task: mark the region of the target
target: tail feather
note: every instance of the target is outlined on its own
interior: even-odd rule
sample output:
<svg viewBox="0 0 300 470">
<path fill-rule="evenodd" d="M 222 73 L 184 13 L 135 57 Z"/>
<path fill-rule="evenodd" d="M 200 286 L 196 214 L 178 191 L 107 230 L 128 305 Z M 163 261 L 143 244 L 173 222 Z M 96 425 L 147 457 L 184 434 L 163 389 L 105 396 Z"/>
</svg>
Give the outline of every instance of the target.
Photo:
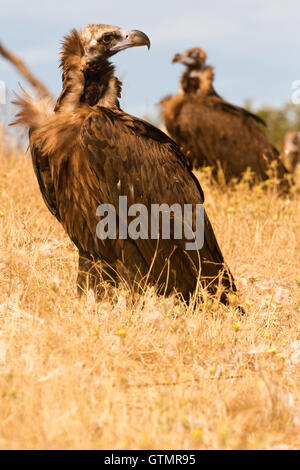
<svg viewBox="0 0 300 470">
<path fill-rule="evenodd" d="M 43 122 L 47 118 L 53 114 L 53 110 L 54 106 L 53 100 L 49 97 L 42 98 L 40 99 L 36 99 L 31 95 L 19 84 L 22 92 L 22 96 L 15 93 L 16 99 L 11 103 L 19 108 L 19 112 L 17 113 L 14 121 L 9 125 L 14 126 L 25 126 L 27 129 L 32 131 L 38 128 Z"/>
</svg>

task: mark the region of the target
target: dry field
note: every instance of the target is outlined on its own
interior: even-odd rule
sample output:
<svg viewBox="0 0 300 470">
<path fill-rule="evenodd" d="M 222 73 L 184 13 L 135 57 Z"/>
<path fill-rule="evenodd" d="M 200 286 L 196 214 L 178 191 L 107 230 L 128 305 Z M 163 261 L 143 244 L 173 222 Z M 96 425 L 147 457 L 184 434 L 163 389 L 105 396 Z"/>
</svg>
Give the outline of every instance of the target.
<svg viewBox="0 0 300 470">
<path fill-rule="evenodd" d="M 76 295 L 77 252 L 60 226 L 44 206 L 29 158 L 9 139 L 1 137 L 0 156 L 0 449 L 300 449 L 300 249 L 300 197 L 295 192 L 284 201 L 271 190 L 264 192 L 258 187 L 250 190 L 245 182 L 228 190 L 209 183 L 209 170 L 198 175 L 206 193 L 206 206 L 224 254 L 237 280 L 240 299 L 233 297 L 231 307 L 220 306 L 208 300 L 193 310 L 178 302 L 176 298 L 158 298 L 150 288 L 134 303 L 124 288 L 117 289 L 112 297 L 97 303 L 91 294 L 79 300 Z M 235 307 L 238 301 L 245 306 L 246 314 L 242 317 Z"/>
</svg>

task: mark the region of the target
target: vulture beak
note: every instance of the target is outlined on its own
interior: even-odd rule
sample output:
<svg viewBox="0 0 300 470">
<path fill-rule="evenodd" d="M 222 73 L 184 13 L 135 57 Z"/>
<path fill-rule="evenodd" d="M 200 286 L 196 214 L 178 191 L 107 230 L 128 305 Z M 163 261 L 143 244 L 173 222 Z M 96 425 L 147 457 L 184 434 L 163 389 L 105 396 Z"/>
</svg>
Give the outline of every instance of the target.
<svg viewBox="0 0 300 470">
<path fill-rule="evenodd" d="M 193 65 L 195 64 L 195 60 L 193 58 L 186 56 L 188 55 L 182 54 L 176 53 L 178 54 L 175 54 L 172 60 L 172 63 L 181 63 L 185 65 Z"/>
<path fill-rule="evenodd" d="M 131 47 L 147 46 L 149 50 L 151 45 L 150 40 L 146 34 L 138 30 L 122 30 L 120 31 L 121 35 L 121 38 L 119 42 L 109 50 L 112 52 L 118 52 Z"/>
<path fill-rule="evenodd" d="M 172 63 L 175 63 L 180 62 L 180 54 L 178 53 L 174 55 L 172 61 Z"/>
</svg>

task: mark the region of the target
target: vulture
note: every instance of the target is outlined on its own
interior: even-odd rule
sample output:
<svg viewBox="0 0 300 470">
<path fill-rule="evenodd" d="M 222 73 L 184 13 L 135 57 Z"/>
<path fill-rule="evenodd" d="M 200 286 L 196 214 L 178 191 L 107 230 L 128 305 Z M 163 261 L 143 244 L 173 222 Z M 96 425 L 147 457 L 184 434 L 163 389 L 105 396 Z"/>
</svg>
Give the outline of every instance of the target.
<svg viewBox="0 0 300 470">
<path fill-rule="evenodd" d="M 299 173 L 300 167 L 300 132 L 290 131 L 292 132 L 287 132 L 284 138 L 283 146 L 283 150 L 281 156 L 284 163 L 287 168 L 293 173 Z"/>
<path fill-rule="evenodd" d="M 204 242 L 193 250 L 187 248 L 186 237 L 176 237 L 173 225 L 169 237 L 163 234 L 160 223 L 156 237 L 144 236 L 136 237 L 131 235 L 120 207 L 120 197 L 125 198 L 129 208 L 136 204 L 150 210 L 153 205 L 186 206 L 192 207 L 191 225 L 195 227 L 197 212 L 196 207 L 203 207 L 204 197 L 201 187 L 176 143 L 161 131 L 150 124 L 123 111 L 120 106 L 121 83 L 115 75 L 111 57 L 125 49 L 138 46 L 150 46 L 150 39 L 142 32 L 102 24 L 86 26 L 84 30 L 73 30 L 64 38 L 61 55 L 62 79 L 62 90 L 54 108 L 47 99 L 36 101 L 24 91 L 14 102 L 19 108 L 14 125 L 27 126 L 29 133 L 29 145 L 34 169 L 44 201 L 49 210 L 61 224 L 78 249 L 79 261 L 77 284 L 79 292 L 92 288 L 100 298 L 107 284 L 116 286 L 121 282 L 125 282 L 133 292 L 143 292 L 146 285 L 154 285 L 160 295 L 168 295 L 175 291 L 188 302 L 193 294 L 202 286 L 224 303 L 228 301 L 228 292 L 236 290 L 233 277 L 225 262 L 208 217 L 203 210 L 203 222 Z M 115 208 L 118 228 L 114 236 L 99 236 L 97 230 L 100 220 L 98 208 L 104 205 Z M 128 213 L 128 220 L 134 221 L 132 213 Z M 124 237 L 124 223 L 127 230 Z"/>
<path fill-rule="evenodd" d="M 180 88 L 178 94 L 174 96 L 168 96 L 160 101 L 161 116 L 168 133 L 188 156 L 194 167 L 211 166 L 215 177 L 217 178 L 220 168 L 227 182 L 232 178 L 240 178 L 249 167 L 259 181 L 269 179 L 268 171 L 271 164 L 275 168 L 279 181 L 283 178 L 287 171 L 280 160 L 277 150 L 268 140 L 264 133 L 256 124 L 264 124 L 261 118 L 240 107 L 231 104 L 218 95 L 213 87 L 214 75 L 214 70 L 212 66 L 206 64 L 206 52 L 200 48 L 192 48 L 181 54 L 176 54 L 173 58 L 173 63 L 180 63 L 184 65 L 185 69 L 180 81 Z"/>
</svg>

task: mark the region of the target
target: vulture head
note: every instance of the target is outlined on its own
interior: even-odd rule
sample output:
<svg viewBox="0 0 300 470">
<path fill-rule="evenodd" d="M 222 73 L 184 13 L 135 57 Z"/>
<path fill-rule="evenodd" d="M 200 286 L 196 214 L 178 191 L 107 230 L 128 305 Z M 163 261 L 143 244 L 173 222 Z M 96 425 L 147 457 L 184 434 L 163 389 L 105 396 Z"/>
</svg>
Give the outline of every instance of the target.
<svg viewBox="0 0 300 470">
<path fill-rule="evenodd" d="M 100 24 L 88 24 L 81 34 L 81 40 L 85 54 L 89 61 L 96 61 L 101 58 L 108 59 L 117 53 L 128 48 L 142 46 L 146 46 L 150 49 L 150 41 L 147 35 L 140 31 L 136 30 L 131 30 L 121 29 L 118 27 Z"/>
<path fill-rule="evenodd" d="M 188 67 L 190 69 L 202 70 L 205 66 L 206 58 L 206 54 L 204 50 L 200 48 L 191 48 L 184 52 L 175 54 L 172 60 L 173 63 L 181 63 Z"/>
<path fill-rule="evenodd" d="M 150 41 L 147 35 L 140 31 L 134 30 L 120 29 L 119 27 L 101 24 L 89 24 L 81 32 L 75 29 L 68 35 L 64 38 L 61 56 L 61 66 L 63 70 L 63 89 L 55 107 L 55 111 L 62 110 L 70 110 L 75 109 L 79 102 L 88 104 L 91 106 L 98 104 L 104 106 L 118 106 L 118 101 L 121 91 L 121 83 L 114 75 L 114 67 L 108 60 L 117 53 L 128 48 L 143 46 L 150 48 Z"/>
<path fill-rule="evenodd" d="M 213 86 L 212 84 L 214 79 L 214 70 L 212 66 L 207 66 L 206 63 L 207 56 L 205 51 L 200 48 L 191 48 L 182 53 L 175 54 L 172 61 L 174 63 L 180 63 L 186 66 L 180 81 L 180 91 L 186 94 L 190 94 L 205 95 L 214 93 Z"/>
</svg>

